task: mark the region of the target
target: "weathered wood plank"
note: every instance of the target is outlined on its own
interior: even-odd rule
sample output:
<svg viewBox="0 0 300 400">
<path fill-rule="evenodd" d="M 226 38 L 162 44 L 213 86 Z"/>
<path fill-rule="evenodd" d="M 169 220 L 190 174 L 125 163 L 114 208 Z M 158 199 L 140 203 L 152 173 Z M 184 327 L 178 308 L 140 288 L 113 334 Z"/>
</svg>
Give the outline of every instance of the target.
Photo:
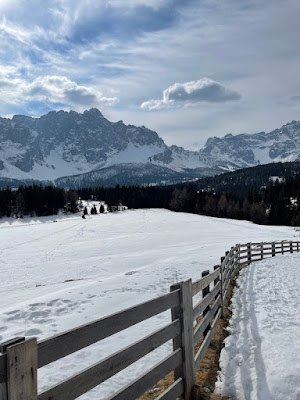
<svg viewBox="0 0 300 400">
<path fill-rule="evenodd" d="M 209 346 L 214 333 L 221 315 L 221 309 L 220 309 L 217 314 L 211 328 L 210 332 L 203 342 L 195 357 L 195 368 L 197 372 L 198 370 L 207 350 Z"/>
<path fill-rule="evenodd" d="M 42 341 L 38 345 L 38 366 L 41 367 L 66 356 L 85 347 L 123 330 L 140 322 L 178 305 L 180 301 L 179 290 L 178 290 L 119 312 L 90 323 L 71 330 Z"/>
<path fill-rule="evenodd" d="M 221 288 L 220 286 L 221 298 L 221 304 L 222 312 L 222 316 L 224 316 L 225 306 L 224 308 L 223 295 L 224 291 L 223 278 L 224 272 L 222 263 L 222 259 L 221 257 L 220 274 L 220 280 Z"/>
<path fill-rule="evenodd" d="M 213 272 L 201 279 L 197 281 L 192 284 L 192 295 L 194 296 L 210 284 L 216 277 L 220 275 L 220 267 Z"/>
<path fill-rule="evenodd" d="M 8 393 L 7 392 L 7 356 L 6 352 L 8 347 L 18 343 L 24 342 L 25 341 L 25 337 L 16 337 L 9 340 L 0 343 L 0 392 L 0 400 L 7 400 Z"/>
<path fill-rule="evenodd" d="M 226 276 L 224 284 L 225 294 L 226 295 L 229 285 L 232 275 L 232 274 L 231 270 L 229 270 L 227 275 Z"/>
<path fill-rule="evenodd" d="M 182 318 L 182 308 L 180 304 L 175 307 L 174 306 L 171 310 L 172 321 L 179 319 L 181 324 Z M 180 348 L 182 347 L 182 339 L 181 330 L 179 334 L 173 339 L 173 351 L 175 351 Z M 181 365 L 177 368 L 175 368 L 174 373 L 174 380 L 176 380 L 182 376 L 182 365 Z M 181 290 L 181 286 L 178 282 L 170 287 L 170 291 L 173 292 L 171 291 Z"/>
<path fill-rule="evenodd" d="M 162 362 L 159 363 L 134 381 L 106 400 L 123 400 L 136 399 L 141 395 L 148 389 L 156 383 L 181 363 L 182 359 L 182 352 L 180 348 L 178 350 L 165 358 Z"/>
<path fill-rule="evenodd" d="M 260 242 L 251 242 L 251 245 L 254 246 L 258 246 L 262 243 Z M 240 244 L 241 247 L 247 247 L 248 245 L 248 243 L 244 243 L 246 244 Z M 264 242 L 264 243 L 268 244 L 266 243 L 272 243 L 270 242 Z"/>
<path fill-rule="evenodd" d="M 271 255 L 272 257 L 272 251 L 264 251 L 264 257 L 267 256 Z M 269 249 L 268 248 L 268 250 L 269 250 Z"/>
<path fill-rule="evenodd" d="M 173 400 L 179 398 L 184 392 L 184 387 L 182 378 L 179 378 L 165 391 L 154 400 Z"/>
<path fill-rule="evenodd" d="M 0 400 L 7 400 L 7 383 L 6 368 L 6 366 L 5 364 L 5 370 L 3 365 L 1 368 L 0 371 Z M 4 358 L 4 357 L 2 357 L 2 361 Z M 6 361 L 6 357 L 5 356 L 5 361 Z"/>
<path fill-rule="evenodd" d="M 7 355 L 5 354 L 1 354 L 0 357 L 0 373 L 1 377 L 2 375 L 6 376 L 6 371 L 7 359 Z"/>
<path fill-rule="evenodd" d="M 247 253 L 247 248 L 243 249 L 242 250 L 241 248 L 240 253 Z"/>
<path fill-rule="evenodd" d="M 247 246 L 247 252 L 248 258 L 248 262 L 251 262 L 251 254 L 252 248 L 251 243 L 248 243 Z"/>
<path fill-rule="evenodd" d="M 196 346 L 201 337 L 204 332 L 205 328 L 209 325 L 208 324 L 214 316 L 221 304 L 221 295 L 219 295 L 217 299 L 211 309 L 209 313 L 205 315 L 205 316 L 198 326 L 197 327 L 194 332 L 194 347 Z"/>
<path fill-rule="evenodd" d="M 209 285 L 203 289 L 202 292 L 202 297 L 204 298 L 209 295 L 210 291 L 210 289 Z M 204 318 L 206 314 L 210 311 L 210 305 L 206 305 L 208 306 L 203 310 L 203 318 Z M 210 329 L 210 322 L 206 328 L 205 328 L 204 332 L 204 336 L 206 336 Z M 209 275 L 209 271 L 207 270 L 202 272 L 202 277 Z"/>
<path fill-rule="evenodd" d="M 193 315 L 193 320 L 195 320 L 202 314 L 204 310 L 211 302 L 218 293 L 220 293 L 221 285 L 219 281 L 218 283 L 208 295 L 197 303 L 194 308 Z"/>
<path fill-rule="evenodd" d="M 214 280 L 214 288 L 220 281 L 220 273 Z M 214 267 L 214 271 L 218 269 L 219 268 L 221 267 L 219 265 L 215 265 Z M 217 296 L 217 294 L 215 297 L 216 300 Z"/>
<path fill-rule="evenodd" d="M 273 241 L 272 246 L 272 257 L 276 256 L 275 255 L 275 244 Z"/>
<path fill-rule="evenodd" d="M 261 250 L 252 250 L 252 257 L 257 256 L 261 257 L 262 253 Z"/>
<path fill-rule="evenodd" d="M 224 273 L 223 276 L 223 280 L 224 286 L 225 284 L 228 280 L 228 276 L 232 275 L 231 274 L 231 269 L 227 269 Z"/>
<path fill-rule="evenodd" d="M 194 359 L 193 332 L 193 309 L 192 286 L 192 281 L 190 278 L 188 281 L 182 282 L 181 287 L 182 299 L 181 297 L 182 311 L 182 323 L 181 327 L 182 333 L 182 353 L 183 357 L 182 362 L 182 367 L 184 387 L 184 400 L 190 400 L 191 392 L 193 386 L 195 382 Z"/>
<path fill-rule="evenodd" d="M 149 335 L 143 339 L 136 342 L 122 350 L 106 358 L 100 362 L 95 364 L 79 373 L 64 381 L 52 388 L 45 391 L 38 396 L 39 400 L 60 399 L 64 399 L 65 394 L 68 393 L 68 400 L 76 399 L 78 397 L 87 392 L 141 358 L 174 337 L 180 333 L 180 321 L 177 320 Z"/>
<path fill-rule="evenodd" d="M 4 382 L 0 376 L 0 400 L 7 400 L 7 390 L 6 379 Z"/>
<path fill-rule="evenodd" d="M 35 338 L 7 347 L 7 384 L 8 400 L 37 400 L 37 342 Z"/>
</svg>

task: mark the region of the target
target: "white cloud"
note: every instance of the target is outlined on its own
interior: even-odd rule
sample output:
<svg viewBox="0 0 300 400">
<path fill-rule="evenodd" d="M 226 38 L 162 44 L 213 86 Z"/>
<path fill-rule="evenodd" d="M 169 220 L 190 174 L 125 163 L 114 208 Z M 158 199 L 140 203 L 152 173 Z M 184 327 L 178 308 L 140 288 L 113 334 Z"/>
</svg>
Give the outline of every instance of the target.
<svg viewBox="0 0 300 400">
<path fill-rule="evenodd" d="M 234 100 L 239 100 L 242 96 L 237 92 L 227 88 L 221 84 L 211 79 L 203 77 L 199 80 L 182 83 L 175 83 L 164 90 L 162 100 L 156 100 L 153 99 L 142 103 L 141 108 L 152 110 L 157 109 L 191 105 L 196 103 L 204 102 L 221 103 Z"/>
<path fill-rule="evenodd" d="M 0 99 L 5 100 L 12 104 L 18 104 L 23 101 L 38 101 L 50 103 L 61 103 L 70 106 L 82 106 L 86 107 L 95 106 L 112 106 L 118 103 L 119 99 L 116 97 L 109 97 L 105 96 L 100 92 L 88 87 L 80 85 L 64 76 L 53 76 L 49 75 L 45 76 L 41 76 L 30 82 L 20 78 L 10 79 L 11 70 L 9 69 L 0 72 L 0 84 L 1 90 Z"/>
</svg>

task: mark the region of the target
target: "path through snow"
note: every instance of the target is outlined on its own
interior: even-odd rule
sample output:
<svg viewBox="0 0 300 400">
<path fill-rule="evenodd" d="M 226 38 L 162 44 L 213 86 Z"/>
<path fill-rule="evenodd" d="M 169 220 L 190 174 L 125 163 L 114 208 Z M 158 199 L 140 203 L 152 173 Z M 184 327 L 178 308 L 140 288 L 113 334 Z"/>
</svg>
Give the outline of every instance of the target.
<svg viewBox="0 0 300 400">
<path fill-rule="evenodd" d="M 216 388 L 217 393 L 230 396 L 234 400 L 300 400 L 300 285 L 299 281 L 300 265 L 300 254 L 278 255 L 274 258 L 252 263 L 240 273 L 232 300 L 232 317 L 228 328 L 231 335 L 225 339 L 225 347 L 221 353 L 220 364 L 221 370 Z"/>
</svg>

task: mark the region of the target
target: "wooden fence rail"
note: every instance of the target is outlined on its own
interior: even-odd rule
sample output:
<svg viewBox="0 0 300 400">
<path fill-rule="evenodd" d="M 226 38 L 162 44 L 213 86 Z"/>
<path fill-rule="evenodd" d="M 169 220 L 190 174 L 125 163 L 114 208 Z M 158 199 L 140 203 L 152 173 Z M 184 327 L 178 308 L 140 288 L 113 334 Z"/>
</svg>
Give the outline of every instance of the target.
<svg viewBox="0 0 300 400">
<path fill-rule="evenodd" d="M 0 345 L 0 400 L 72 400 L 89 391 L 168 341 L 173 340 L 173 351 L 153 367 L 109 398 L 109 400 L 127 400 L 136 399 L 170 372 L 174 370 L 174 383 L 157 398 L 157 400 L 174 400 L 178 398 L 191 399 L 191 393 L 195 380 L 195 376 L 204 358 L 218 323 L 224 312 L 224 300 L 232 277 L 236 275 L 241 266 L 268 257 L 273 257 L 277 254 L 299 252 L 299 242 L 291 241 L 282 241 L 278 242 L 269 242 L 238 244 L 230 249 L 221 260 L 220 265 L 215 266 L 213 272 L 204 271 L 200 280 L 192 283 L 191 279 L 172 285 L 169 293 L 151 300 L 39 342 L 35 339 L 15 338 Z M 171 322 L 154 332 L 49 389 L 39 393 L 37 389 L 37 369 L 44 366 L 150 318 L 169 310 L 171 314 Z M 193 304 L 193 297 L 200 293 L 202 294 L 201 300 Z"/>
</svg>

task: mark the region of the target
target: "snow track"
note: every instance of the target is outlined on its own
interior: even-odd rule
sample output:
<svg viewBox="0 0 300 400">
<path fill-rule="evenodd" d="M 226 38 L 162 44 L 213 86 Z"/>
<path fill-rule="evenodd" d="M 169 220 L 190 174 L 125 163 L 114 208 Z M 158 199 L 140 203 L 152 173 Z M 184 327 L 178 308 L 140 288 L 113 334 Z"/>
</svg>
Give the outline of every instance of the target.
<svg viewBox="0 0 300 400">
<path fill-rule="evenodd" d="M 222 351 L 220 361 L 221 370 L 217 387 L 217 392 L 229 396 L 235 400 L 300 400 L 300 386 L 299 382 L 300 370 L 300 341 L 299 337 L 300 325 L 300 287 L 299 283 L 300 261 L 300 254 L 293 255 L 278 255 L 274 258 L 252 263 L 249 267 L 241 271 L 232 301 L 232 316 L 228 330 L 231 334 L 225 341 L 225 347 Z"/>
<path fill-rule="evenodd" d="M 261 226 L 245 221 L 234 221 L 155 209 L 130 211 L 90 216 L 84 220 L 80 216 L 15 220 L 3 219 L 0 225 L 0 275 L 0 342 L 18 336 L 37 336 L 40 340 L 166 293 L 174 282 L 190 278 L 198 280 L 203 270 L 211 269 L 220 262 L 220 257 L 233 245 L 240 242 L 294 239 L 295 231 L 288 227 Z M 39 370 L 39 389 L 44 389 L 152 332 L 171 318 L 168 312 L 158 316 Z M 126 379 L 134 377 L 141 371 L 149 368 L 172 349 L 171 343 L 167 343 L 124 371 L 123 375 L 117 375 L 82 398 L 93 400 L 104 399 L 125 383 Z"/>
</svg>

